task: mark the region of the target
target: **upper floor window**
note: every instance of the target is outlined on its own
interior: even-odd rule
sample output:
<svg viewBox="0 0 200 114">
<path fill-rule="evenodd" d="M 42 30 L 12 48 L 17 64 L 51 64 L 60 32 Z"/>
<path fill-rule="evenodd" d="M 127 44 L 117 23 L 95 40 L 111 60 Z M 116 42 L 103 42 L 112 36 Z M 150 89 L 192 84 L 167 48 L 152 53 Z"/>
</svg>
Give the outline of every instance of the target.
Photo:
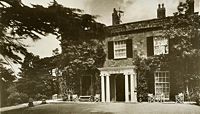
<svg viewBox="0 0 200 114">
<path fill-rule="evenodd" d="M 126 58 L 127 56 L 127 55 L 126 51 L 127 53 L 126 48 L 126 41 L 124 40 L 122 41 L 115 41 L 114 44 L 114 57 L 115 59 L 122 58 Z"/>
<path fill-rule="evenodd" d="M 132 39 L 126 39 L 128 40 L 113 41 L 109 41 L 108 44 L 108 59 L 117 59 L 132 58 L 133 56 L 133 52 L 132 43 Z"/>
<path fill-rule="evenodd" d="M 154 37 L 153 40 L 153 45 L 154 55 L 167 54 L 169 53 L 169 48 L 168 39 L 167 38 L 159 37 Z"/>
</svg>

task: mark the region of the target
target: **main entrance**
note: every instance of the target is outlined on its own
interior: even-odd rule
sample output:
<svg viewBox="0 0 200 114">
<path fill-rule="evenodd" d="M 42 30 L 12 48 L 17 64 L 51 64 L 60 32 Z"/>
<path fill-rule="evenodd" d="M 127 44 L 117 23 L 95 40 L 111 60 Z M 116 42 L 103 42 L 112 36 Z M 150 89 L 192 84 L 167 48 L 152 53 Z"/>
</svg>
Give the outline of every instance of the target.
<svg viewBox="0 0 200 114">
<path fill-rule="evenodd" d="M 125 76 L 121 75 L 123 74 L 119 74 L 115 76 L 116 78 L 115 77 L 116 81 L 116 101 L 125 101 Z"/>
<path fill-rule="evenodd" d="M 99 68 L 100 72 L 101 80 L 101 101 L 104 102 L 122 101 L 129 102 L 137 102 L 137 93 L 136 89 L 137 87 L 136 74 L 134 70 L 134 66 L 127 66 L 123 67 L 109 67 Z"/>
<path fill-rule="evenodd" d="M 110 79 L 110 99 L 112 102 L 119 101 L 125 101 L 125 76 L 122 74 L 111 74 Z"/>
</svg>

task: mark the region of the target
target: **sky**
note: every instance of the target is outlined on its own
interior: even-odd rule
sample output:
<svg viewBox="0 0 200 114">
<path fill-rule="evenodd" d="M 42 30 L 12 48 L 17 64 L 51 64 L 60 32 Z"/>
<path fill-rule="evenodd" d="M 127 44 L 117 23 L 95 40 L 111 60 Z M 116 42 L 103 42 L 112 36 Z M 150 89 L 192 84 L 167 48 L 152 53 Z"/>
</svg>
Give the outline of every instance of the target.
<svg viewBox="0 0 200 114">
<path fill-rule="evenodd" d="M 149 19 L 156 18 L 156 12 L 158 5 L 164 3 L 166 10 L 166 15 L 169 16 L 173 15 L 173 13 L 177 11 L 177 7 L 179 3 L 179 2 L 183 2 L 186 0 L 55 0 L 60 4 L 61 4 L 66 7 L 77 8 L 84 10 L 84 13 L 88 13 L 94 15 L 98 15 L 97 21 L 98 21 L 107 25 L 111 25 L 111 15 L 114 7 L 123 11 L 124 11 L 124 15 L 121 16 L 122 23 L 132 22 L 137 21 Z M 41 56 L 39 57 L 43 57 L 52 56 L 52 50 L 56 48 L 60 48 L 59 43 L 55 37 L 51 35 L 46 37 L 41 40 L 38 41 L 33 43 L 30 41 L 26 42 L 31 46 L 27 48 L 29 50 L 35 54 Z M 33 4 L 37 4 L 45 6 L 47 6 L 54 0 L 22 0 L 22 4 L 23 3 L 27 5 Z M 196 11 L 200 12 L 200 0 L 195 0 L 195 11 Z"/>
<path fill-rule="evenodd" d="M 122 23 L 125 23 L 137 21 L 151 19 L 156 18 L 156 14 L 158 5 L 164 3 L 166 10 L 166 15 L 168 16 L 172 16 L 175 11 L 176 13 L 179 2 L 183 2 L 186 0 L 55 0 L 60 4 L 61 4 L 66 7 L 74 8 L 78 8 L 84 10 L 84 13 L 86 13 L 94 15 L 98 15 L 97 21 L 107 25 L 111 25 L 111 15 L 114 7 L 115 8 L 124 11 L 124 15 L 121 16 Z M 52 56 L 52 50 L 56 48 L 57 48 L 61 49 L 59 44 L 61 43 L 52 35 L 50 35 L 44 37 L 36 42 L 32 42 L 30 39 L 24 42 L 29 45 L 28 50 L 36 55 L 39 55 L 41 58 L 46 57 Z M 46 6 L 52 2 L 54 0 L 22 0 L 22 3 L 26 5 L 35 4 Z M 200 12 L 200 0 L 195 0 L 195 11 Z"/>
</svg>

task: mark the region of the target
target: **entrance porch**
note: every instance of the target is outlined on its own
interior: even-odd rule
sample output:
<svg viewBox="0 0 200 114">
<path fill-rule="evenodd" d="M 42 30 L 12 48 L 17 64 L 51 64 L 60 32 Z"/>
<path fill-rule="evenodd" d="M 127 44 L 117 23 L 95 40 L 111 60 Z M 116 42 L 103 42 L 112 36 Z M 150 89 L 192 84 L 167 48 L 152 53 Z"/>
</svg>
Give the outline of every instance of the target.
<svg viewBox="0 0 200 114">
<path fill-rule="evenodd" d="M 137 86 L 137 80 L 136 73 L 134 70 L 134 66 L 129 66 L 125 67 L 113 67 L 99 68 L 100 72 L 101 80 L 101 101 L 104 102 L 114 102 L 118 101 L 133 102 L 137 102 L 137 94 L 136 90 Z"/>
</svg>

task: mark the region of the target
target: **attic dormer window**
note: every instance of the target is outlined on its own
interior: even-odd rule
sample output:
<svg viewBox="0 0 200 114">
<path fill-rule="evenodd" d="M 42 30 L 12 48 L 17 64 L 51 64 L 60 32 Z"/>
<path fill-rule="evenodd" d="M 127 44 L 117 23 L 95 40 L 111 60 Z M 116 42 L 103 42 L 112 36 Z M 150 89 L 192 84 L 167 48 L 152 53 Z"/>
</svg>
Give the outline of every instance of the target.
<svg viewBox="0 0 200 114">
<path fill-rule="evenodd" d="M 127 57 L 126 44 L 126 40 L 121 40 L 123 41 L 114 41 L 114 59 L 126 58 Z"/>
</svg>

